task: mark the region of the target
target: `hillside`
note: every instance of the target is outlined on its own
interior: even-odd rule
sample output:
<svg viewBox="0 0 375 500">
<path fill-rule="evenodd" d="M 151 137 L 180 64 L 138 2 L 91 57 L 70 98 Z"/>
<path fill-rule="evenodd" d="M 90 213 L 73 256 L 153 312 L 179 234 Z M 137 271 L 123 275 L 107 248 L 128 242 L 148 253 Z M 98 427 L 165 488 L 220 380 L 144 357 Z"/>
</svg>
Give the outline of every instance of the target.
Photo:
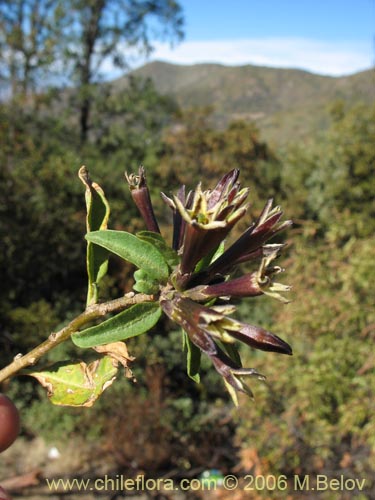
<svg viewBox="0 0 375 500">
<path fill-rule="evenodd" d="M 252 66 L 251 65 L 232 67 L 215 64 L 200 64 L 189 66 L 183 66 L 160 62 L 152 62 L 132 72 L 136 76 L 151 78 L 159 92 L 173 96 L 182 107 L 201 106 L 210 105 L 214 107 L 214 118 L 217 126 L 223 126 L 232 119 L 242 119 L 255 121 L 266 139 L 280 143 L 291 139 L 296 136 L 303 137 L 324 127 L 328 121 L 327 108 L 332 101 L 339 99 L 352 103 L 359 101 L 374 102 L 375 94 L 373 70 L 369 70 L 345 77 L 332 77 L 319 75 L 296 69 L 282 69 Z M 126 76 L 114 82 L 119 90 L 126 85 Z"/>
</svg>

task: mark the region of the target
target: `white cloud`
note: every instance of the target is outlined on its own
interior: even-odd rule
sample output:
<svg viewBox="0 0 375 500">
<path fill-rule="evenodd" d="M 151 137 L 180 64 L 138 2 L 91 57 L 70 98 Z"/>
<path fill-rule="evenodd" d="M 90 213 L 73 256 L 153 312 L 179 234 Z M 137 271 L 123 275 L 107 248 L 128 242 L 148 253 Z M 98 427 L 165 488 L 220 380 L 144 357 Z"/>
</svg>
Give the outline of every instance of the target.
<svg viewBox="0 0 375 500">
<path fill-rule="evenodd" d="M 212 63 L 219 63 L 227 65 L 242 65 L 249 64 L 289 68 L 297 68 L 307 70 L 316 73 L 335 76 L 349 74 L 372 67 L 374 60 L 371 53 L 371 43 L 327 42 L 301 38 L 267 38 L 259 39 L 218 40 L 206 41 L 187 41 L 174 48 L 165 43 L 155 42 L 155 49 L 149 60 L 161 60 L 179 64 Z"/>
</svg>

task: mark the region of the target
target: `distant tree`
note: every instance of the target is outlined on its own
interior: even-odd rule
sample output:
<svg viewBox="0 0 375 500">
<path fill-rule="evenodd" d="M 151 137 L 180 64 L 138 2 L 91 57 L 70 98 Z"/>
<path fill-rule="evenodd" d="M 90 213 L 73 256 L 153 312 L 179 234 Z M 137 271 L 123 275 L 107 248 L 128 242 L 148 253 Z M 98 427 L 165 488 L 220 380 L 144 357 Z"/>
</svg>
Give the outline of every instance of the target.
<svg viewBox="0 0 375 500">
<path fill-rule="evenodd" d="M 6 88 L 10 90 L 12 98 L 23 97 L 35 90 L 36 86 L 41 82 L 44 70 L 50 74 L 58 46 L 61 24 L 63 20 L 63 11 L 60 0 L 1 0 L 0 5 L 0 77 L 5 84 Z"/>
<path fill-rule="evenodd" d="M 181 7 L 175 0 L 66 0 L 65 7 L 69 6 L 71 21 L 68 28 L 65 32 L 65 53 L 69 76 L 75 82 L 79 89 L 79 116 L 81 143 L 86 142 L 90 125 L 90 114 L 92 107 L 92 95 L 99 78 L 103 62 L 111 59 L 114 66 L 124 68 L 129 64 L 128 54 L 132 51 L 147 53 L 151 51 L 154 40 L 158 38 L 166 38 L 173 40 L 181 38 L 183 21 Z"/>
<path fill-rule="evenodd" d="M 95 104 L 92 114 L 92 134 L 99 151 L 107 161 L 115 156 L 117 161 L 121 157 L 120 162 L 135 163 L 134 168 L 146 161 L 146 157 L 151 148 L 156 149 L 161 148 L 160 139 L 164 127 L 170 123 L 178 109 L 178 105 L 171 97 L 162 95 L 157 92 L 151 79 L 143 79 L 129 74 L 125 88 L 120 90 L 111 85 L 103 86 L 101 94 Z M 151 165 L 147 160 L 148 171 Z"/>
</svg>

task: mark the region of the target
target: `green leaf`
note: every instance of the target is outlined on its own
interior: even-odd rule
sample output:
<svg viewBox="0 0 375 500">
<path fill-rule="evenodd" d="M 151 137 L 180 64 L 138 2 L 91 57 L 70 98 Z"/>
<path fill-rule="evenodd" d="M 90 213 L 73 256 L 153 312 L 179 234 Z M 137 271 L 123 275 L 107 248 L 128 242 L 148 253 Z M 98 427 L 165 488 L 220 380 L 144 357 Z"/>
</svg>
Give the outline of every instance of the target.
<svg viewBox="0 0 375 500">
<path fill-rule="evenodd" d="M 144 241 L 129 233 L 121 231 L 109 230 L 103 231 L 96 231 L 86 234 L 86 239 L 91 242 L 101 246 L 131 263 L 144 270 L 150 276 L 160 282 L 165 282 L 169 275 L 169 271 L 168 266 L 163 256 L 155 246 L 148 242 Z"/>
<path fill-rule="evenodd" d="M 197 383 L 201 382 L 200 381 L 200 377 L 199 370 L 200 372 L 201 353 L 200 349 L 194 344 L 190 340 L 186 332 L 183 329 L 183 348 L 186 349 L 187 355 L 187 373 L 189 377 Z"/>
<path fill-rule="evenodd" d="M 106 230 L 110 213 L 110 208 L 103 191 L 97 183 L 91 181 L 87 168 L 83 166 L 79 171 L 79 177 L 86 187 L 85 195 L 87 214 L 86 221 L 87 231 Z M 88 283 L 87 306 L 91 305 L 97 302 L 98 298 L 98 286 L 101 279 L 106 275 L 108 267 L 108 250 L 97 246 L 88 241 L 87 250 L 87 263 Z"/>
<path fill-rule="evenodd" d="M 155 325 L 159 319 L 161 314 L 161 309 L 158 302 L 145 302 L 136 304 L 96 326 L 91 327 L 79 332 L 74 333 L 71 338 L 74 344 L 82 348 L 87 348 L 110 343 L 123 340 L 145 333 Z"/>
<path fill-rule="evenodd" d="M 151 277 L 142 269 L 138 269 L 134 274 L 135 284 L 133 285 L 133 289 L 141 293 L 152 294 L 156 294 L 159 290 L 159 283 Z"/>
<path fill-rule="evenodd" d="M 116 377 L 118 363 L 108 356 L 105 356 L 90 363 L 78 362 L 74 364 L 70 364 L 58 363 L 52 366 L 48 371 L 34 372 L 28 374 L 37 379 L 46 390 L 51 402 L 56 405 L 71 406 L 83 406 L 88 407 L 92 406 L 105 389 L 111 385 Z"/>
<path fill-rule="evenodd" d="M 137 233 L 137 237 L 141 239 L 150 243 L 156 247 L 164 257 L 170 268 L 174 268 L 179 262 L 179 258 L 176 251 L 171 248 L 166 242 L 164 238 L 158 233 L 150 231 L 142 231 Z"/>
</svg>

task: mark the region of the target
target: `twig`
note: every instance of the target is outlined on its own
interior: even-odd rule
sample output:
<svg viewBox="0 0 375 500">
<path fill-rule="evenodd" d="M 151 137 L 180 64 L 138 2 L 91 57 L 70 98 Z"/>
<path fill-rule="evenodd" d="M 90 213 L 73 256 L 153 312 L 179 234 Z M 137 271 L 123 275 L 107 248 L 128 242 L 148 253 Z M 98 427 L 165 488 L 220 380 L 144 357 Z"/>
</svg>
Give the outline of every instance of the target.
<svg viewBox="0 0 375 500">
<path fill-rule="evenodd" d="M 16 356 L 13 361 L 7 366 L 0 370 L 0 383 L 13 376 L 22 369 L 35 364 L 42 356 L 55 347 L 69 338 L 73 333 L 78 331 L 85 325 L 94 320 L 113 312 L 117 312 L 126 309 L 132 305 L 144 302 L 155 301 L 155 295 L 139 294 L 134 295 L 132 292 L 122 297 L 105 303 L 90 305 L 85 311 L 75 318 L 67 325 L 59 331 L 55 333 L 51 333 L 47 339 L 28 353 L 22 356 Z"/>
<path fill-rule="evenodd" d="M 34 486 L 39 484 L 39 478 L 41 474 L 41 469 L 37 469 L 30 472 L 17 476 L 6 479 L 1 481 L 1 486 L 5 489 L 11 491 L 18 491 L 22 489 L 30 486 Z"/>
</svg>

